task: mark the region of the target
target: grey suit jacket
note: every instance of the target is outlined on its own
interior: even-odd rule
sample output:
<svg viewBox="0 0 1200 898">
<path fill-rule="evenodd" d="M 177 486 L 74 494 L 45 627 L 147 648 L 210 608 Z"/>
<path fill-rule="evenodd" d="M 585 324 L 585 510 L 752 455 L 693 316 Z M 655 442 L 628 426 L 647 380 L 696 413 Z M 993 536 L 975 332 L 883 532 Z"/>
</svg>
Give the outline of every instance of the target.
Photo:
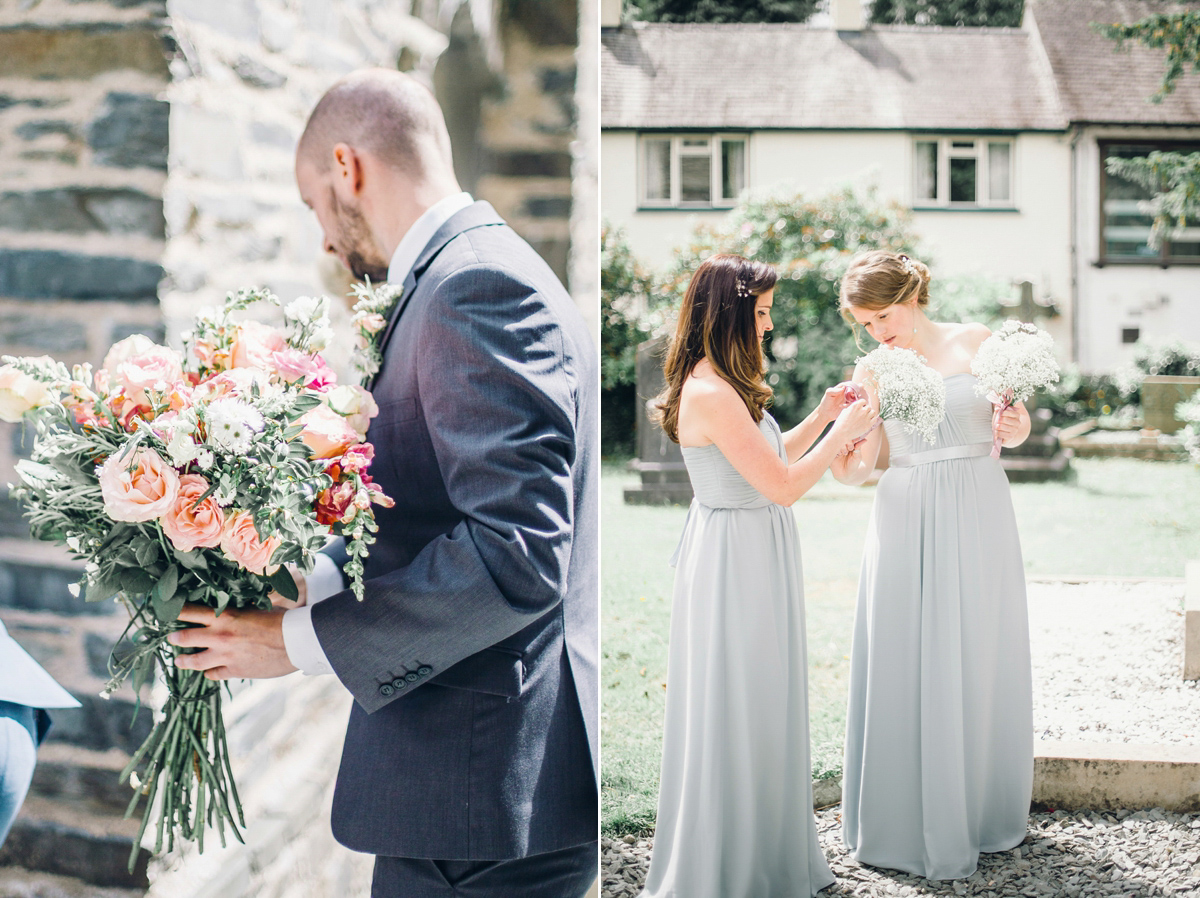
<svg viewBox="0 0 1200 898">
<path fill-rule="evenodd" d="M 397 504 L 376 514 L 381 530 L 368 562 L 365 600 L 359 603 L 346 591 L 312 607 L 313 626 L 335 672 L 355 697 L 333 806 L 333 832 L 347 847 L 382 855 L 473 860 L 506 859 L 577 845 L 597 839 L 598 364 L 594 343 L 571 298 L 539 256 L 502 221 L 488 203 L 478 202 L 451 217 L 421 253 L 383 337 L 384 362 L 372 388 L 380 410 L 367 436 L 378 452 L 370 473 Z"/>
</svg>

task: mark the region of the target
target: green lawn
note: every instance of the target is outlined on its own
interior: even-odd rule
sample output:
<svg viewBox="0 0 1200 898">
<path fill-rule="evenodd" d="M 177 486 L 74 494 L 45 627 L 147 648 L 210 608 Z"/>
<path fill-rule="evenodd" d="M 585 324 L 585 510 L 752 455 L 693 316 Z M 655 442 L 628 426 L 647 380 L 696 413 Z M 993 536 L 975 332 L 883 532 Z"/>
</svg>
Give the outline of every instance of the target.
<svg viewBox="0 0 1200 898">
<path fill-rule="evenodd" d="M 683 526 L 687 509 L 626 506 L 622 498 L 623 487 L 637 482 L 621 463 L 606 464 L 602 485 L 602 817 L 606 834 L 638 833 L 652 828 L 656 806 L 673 569 L 667 564 Z M 1029 575 L 1182 576 L 1184 559 L 1200 559 L 1200 470 L 1190 464 L 1088 459 L 1074 461 L 1075 477 L 1063 483 L 1013 485 L 1013 496 Z M 840 773 L 849 642 L 861 549 L 874 492 L 870 487 L 843 487 L 828 476 L 794 507 L 800 532 L 805 581 L 810 677 L 809 684 L 814 776 Z"/>
</svg>

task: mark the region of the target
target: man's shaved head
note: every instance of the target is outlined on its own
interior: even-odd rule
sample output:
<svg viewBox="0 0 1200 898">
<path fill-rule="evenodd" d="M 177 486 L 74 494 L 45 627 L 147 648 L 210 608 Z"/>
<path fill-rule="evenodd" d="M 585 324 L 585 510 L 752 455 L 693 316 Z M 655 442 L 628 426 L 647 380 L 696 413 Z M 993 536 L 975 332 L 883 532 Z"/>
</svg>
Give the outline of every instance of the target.
<svg viewBox="0 0 1200 898">
<path fill-rule="evenodd" d="M 347 75 L 328 90 L 314 108 L 298 144 L 297 157 L 314 166 L 319 173 L 325 173 L 332 165 L 333 149 L 339 142 L 371 154 L 387 165 L 415 177 L 429 173 L 431 168 L 443 167 L 446 172 L 452 172 L 452 157 L 449 137 L 440 108 L 431 92 L 412 78 L 397 71 L 384 69 L 367 69 Z"/>
</svg>

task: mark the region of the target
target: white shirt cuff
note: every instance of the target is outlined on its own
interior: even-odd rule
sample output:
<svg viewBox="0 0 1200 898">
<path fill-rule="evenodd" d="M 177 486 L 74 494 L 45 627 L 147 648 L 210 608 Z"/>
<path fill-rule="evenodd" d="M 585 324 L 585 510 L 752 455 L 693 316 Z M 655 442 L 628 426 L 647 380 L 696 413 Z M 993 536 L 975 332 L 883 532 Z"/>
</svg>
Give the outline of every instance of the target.
<svg viewBox="0 0 1200 898">
<path fill-rule="evenodd" d="M 306 577 L 307 605 L 285 611 L 282 624 L 285 647 L 290 662 L 304 674 L 310 676 L 334 673 L 333 669 L 316 635 L 311 618 L 311 606 L 343 590 L 342 575 L 336 564 L 327 555 L 317 554 L 313 572 Z"/>
</svg>

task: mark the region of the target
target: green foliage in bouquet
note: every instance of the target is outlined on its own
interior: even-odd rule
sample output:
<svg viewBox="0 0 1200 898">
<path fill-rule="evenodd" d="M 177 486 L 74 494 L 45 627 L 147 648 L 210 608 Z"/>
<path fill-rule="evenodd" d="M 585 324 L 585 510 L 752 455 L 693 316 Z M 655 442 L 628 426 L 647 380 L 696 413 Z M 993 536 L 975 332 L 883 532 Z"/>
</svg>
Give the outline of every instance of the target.
<svg viewBox="0 0 1200 898">
<path fill-rule="evenodd" d="M 863 349 L 874 348 L 867 337 L 861 350 L 838 310 L 838 291 L 842 275 L 854 254 L 878 248 L 920 257 L 909 215 L 899 204 L 881 202 L 873 192 L 846 188 L 815 198 L 785 193 L 745 198 L 717 227 L 699 226 L 691 244 L 681 250 L 663 285 L 679 304 L 692 274 L 705 257 L 717 253 L 733 253 L 774 265 L 779 273 L 772 316 L 775 327 L 764 346 L 768 360 L 768 382 L 775 392 L 774 413 L 782 422 L 798 422 L 827 388 L 840 381 Z"/>
</svg>

